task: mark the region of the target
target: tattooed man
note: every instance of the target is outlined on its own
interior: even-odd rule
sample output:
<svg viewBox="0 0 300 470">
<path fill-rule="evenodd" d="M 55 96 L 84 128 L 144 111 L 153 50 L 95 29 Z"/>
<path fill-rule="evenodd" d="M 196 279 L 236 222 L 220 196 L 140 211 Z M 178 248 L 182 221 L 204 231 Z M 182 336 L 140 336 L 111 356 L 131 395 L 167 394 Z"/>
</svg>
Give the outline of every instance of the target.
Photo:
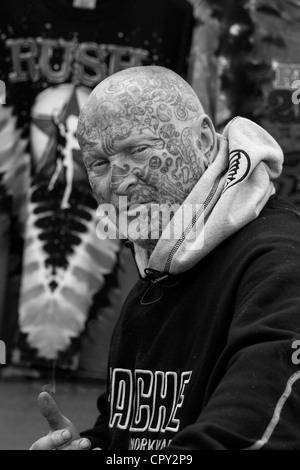
<svg viewBox="0 0 300 470">
<path fill-rule="evenodd" d="M 193 90 L 175 74 L 162 73 L 160 69 L 151 68 L 146 74 L 143 69 L 129 70 L 102 84 L 91 97 L 89 104 L 82 112 L 78 134 L 83 151 L 83 156 L 91 184 L 99 203 L 109 202 L 118 210 L 120 203 L 120 195 L 127 198 L 127 209 L 142 204 L 149 208 L 155 204 L 162 208 L 183 203 L 204 172 L 217 150 L 217 142 L 211 121 L 204 113 L 203 109 Z M 150 236 L 137 239 L 137 243 L 152 251 L 157 241 Z M 128 220 L 133 219 L 129 211 Z M 144 234 L 142 225 L 139 230 Z"/>
<path fill-rule="evenodd" d="M 104 215 L 111 210 L 110 218 L 119 237 L 126 230 L 140 273 L 140 279 L 127 298 L 112 340 L 106 391 L 98 400 L 100 415 L 93 428 L 80 434 L 72 423 L 61 414 L 51 396 L 43 392 L 39 397 L 40 410 L 50 424 L 50 434 L 33 444 L 32 450 L 58 449 L 149 450 L 156 451 L 166 448 L 173 451 L 232 449 L 300 449 L 300 374 L 295 350 L 300 343 L 300 258 L 299 215 L 293 206 L 277 197 L 274 182 L 281 174 L 283 157 L 280 147 L 268 133 L 255 123 L 243 118 L 236 118 L 227 125 L 222 134 L 218 134 L 191 87 L 180 77 L 168 69 L 157 67 L 130 68 L 104 80 L 92 93 L 80 116 L 78 137 L 89 178 L 105 222 L 101 225 L 103 233 L 108 222 Z M 155 219 L 153 207 L 159 208 Z"/>
</svg>

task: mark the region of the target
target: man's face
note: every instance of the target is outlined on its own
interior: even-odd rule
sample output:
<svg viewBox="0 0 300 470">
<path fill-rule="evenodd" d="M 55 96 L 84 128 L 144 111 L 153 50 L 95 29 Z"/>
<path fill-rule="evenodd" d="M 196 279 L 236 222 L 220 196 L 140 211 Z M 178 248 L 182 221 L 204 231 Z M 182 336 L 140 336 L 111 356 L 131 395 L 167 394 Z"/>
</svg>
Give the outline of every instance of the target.
<svg viewBox="0 0 300 470">
<path fill-rule="evenodd" d="M 187 94 L 182 97 L 178 83 L 172 83 L 168 80 L 138 77 L 107 81 L 102 90 L 101 97 L 91 98 L 85 124 L 84 137 L 81 141 L 83 156 L 91 185 L 99 203 L 110 203 L 118 210 L 121 196 L 127 196 L 128 214 L 128 222 L 132 221 L 134 215 L 129 211 L 132 204 L 144 204 L 150 209 L 151 204 L 166 205 L 182 204 L 201 176 L 204 170 L 202 161 L 201 146 L 195 127 L 197 110 L 193 102 L 194 97 Z"/>
</svg>

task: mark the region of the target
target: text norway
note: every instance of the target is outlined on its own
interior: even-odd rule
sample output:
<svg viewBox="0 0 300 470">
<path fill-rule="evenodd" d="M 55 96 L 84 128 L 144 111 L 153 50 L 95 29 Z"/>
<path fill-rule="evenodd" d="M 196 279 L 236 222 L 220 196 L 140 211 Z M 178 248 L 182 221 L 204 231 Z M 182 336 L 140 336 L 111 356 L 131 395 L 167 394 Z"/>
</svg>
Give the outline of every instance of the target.
<svg viewBox="0 0 300 470">
<path fill-rule="evenodd" d="M 180 419 L 178 419 L 177 414 L 184 404 L 185 394 L 186 388 L 191 379 L 192 372 L 177 373 L 175 372 L 168 372 L 141 370 L 132 371 L 124 369 L 114 369 L 112 373 L 110 406 L 111 410 L 110 428 L 128 429 L 132 432 L 143 432 L 147 431 L 155 433 L 168 431 L 176 433 L 180 427 Z"/>
</svg>

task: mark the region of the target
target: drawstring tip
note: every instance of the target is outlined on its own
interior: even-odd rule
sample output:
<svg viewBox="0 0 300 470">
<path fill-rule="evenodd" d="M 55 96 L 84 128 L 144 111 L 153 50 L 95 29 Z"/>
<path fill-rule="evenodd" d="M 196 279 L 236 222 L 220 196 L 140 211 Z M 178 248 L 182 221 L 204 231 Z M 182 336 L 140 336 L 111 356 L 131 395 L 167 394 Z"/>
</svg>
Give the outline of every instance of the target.
<svg viewBox="0 0 300 470">
<path fill-rule="evenodd" d="M 156 284 L 168 278 L 169 276 L 169 274 L 168 273 L 164 273 L 157 271 L 154 270 L 150 268 L 146 268 L 144 271 L 147 280 L 151 282 L 152 284 Z"/>
</svg>

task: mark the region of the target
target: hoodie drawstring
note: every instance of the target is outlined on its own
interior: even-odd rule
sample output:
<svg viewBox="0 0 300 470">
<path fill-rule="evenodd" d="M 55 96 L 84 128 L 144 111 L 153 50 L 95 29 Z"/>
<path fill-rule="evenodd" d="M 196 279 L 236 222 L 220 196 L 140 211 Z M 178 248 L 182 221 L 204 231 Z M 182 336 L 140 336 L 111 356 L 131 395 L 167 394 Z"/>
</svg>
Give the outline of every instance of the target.
<svg viewBox="0 0 300 470">
<path fill-rule="evenodd" d="M 145 268 L 144 272 L 146 276 L 143 281 L 144 283 L 148 283 L 148 287 L 145 293 L 143 295 L 140 304 L 144 306 L 148 306 L 154 304 L 158 302 L 162 299 L 164 295 L 164 291 L 163 287 L 168 288 L 173 287 L 179 284 L 183 280 L 183 275 L 178 278 L 175 283 L 170 285 L 162 284 L 163 281 L 172 277 L 176 277 L 167 273 L 163 273 L 150 268 Z M 157 285 L 160 290 L 160 293 L 157 299 L 148 302 L 145 300 L 147 295 L 152 288 Z"/>
</svg>

